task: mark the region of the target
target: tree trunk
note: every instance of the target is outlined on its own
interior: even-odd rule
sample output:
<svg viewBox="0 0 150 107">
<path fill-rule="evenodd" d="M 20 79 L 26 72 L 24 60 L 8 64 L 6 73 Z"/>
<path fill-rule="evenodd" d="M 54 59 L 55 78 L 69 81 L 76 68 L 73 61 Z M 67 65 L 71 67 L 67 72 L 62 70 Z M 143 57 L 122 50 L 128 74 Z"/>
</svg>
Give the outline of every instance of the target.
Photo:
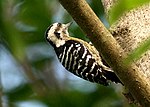
<svg viewBox="0 0 150 107">
<path fill-rule="evenodd" d="M 111 33 L 115 38 L 119 44 L 127 54 L 129 54 L 135 50 L 135 49 L 139 47 L 141 43 L 150 38 L 150 3 L 149 3 L 147 4 L 146 4 L 131 10 L 124 13 L 119 19 L 119 20 L 111 25 L 109 29 Z M 138 72 L 145 75 L 143 75 L 146 80 L 144 81 L 150 81 L 150 50 L 146 52 L 141 56 L 139 60 L 135 61 L 134 61 L 138 69 Z M 118 0 L 102 0 L 103 5 L 105 10 L 106 15 L 109 21 L 110 16 L 109 15 L 110 10 L 111 12 L 112 7 L 116 5 L 117 1 Z"/>
<path fill-rule="evenodd" d="M 126 53 L 130 53 L 131 52 L 135 49 L 143 42 L 149 38 L 150 38 L 150 3 L 137 8 L 127 12 L 123 14 L 117 22 L 111 25 L 110 29 L 111 33 L 115 38 L 119 44 L 123 49 Z M 135 62 L 137 67 L 138 67 L 138 71 L 143 72 L 145 76 L 150 82 L 150 51 L 147 51 L 139 60 Z M 104 9 L 105 7 L 105 12 L 109 20 L 108 12 L 111 11 L 112 7 L 117 3 L 117 0 L 101 0 L 103 1 Z"/>
<path fill-rule="evenodd" d="M 137 64 L 132 63 L 132 64 L 127 66 L 124 64 L 124 60 L 127 56 L 126 52 L 129 52 L 123 46 L 130 43 L 127 42 L 126 44 L 122 45 L 121 42 L 125 42 L 125 40 L 118 39 L 116 35 L 117 41 L 115 39 L 111 34 L 105 27 L 86 2 L 85 0 L 59 0 L 60 2 L 63 6 L 70 14 L 77 23 L 81 28 L 87 35 L 91 41 L 100 53 L 102 53 L 102 55 L 110 66 L 114 69 L 115 72 L 124 84 L 129 90 L 129 91 L 132 95 L 143 107 L 147 107 L 150 106 L 150 83 L 147 77 L 143 71 L 141 71 L 141 70 Z M 119 34 L 120 36 L 120 32 L 117 32 L 117 24 L 113 24 L 115 25 L 111 27 L 111 30 L 112 34 Z M 106 11 L 108 11 L 108 9 L 111 9 L 111 5 L 106 5 L 110 3 L 110 0 L 105 0 L 108 2 L 103 1 L 103 4 L 105 4 Z M 119 24 L 123 29 L 124 31 L 124 27 L 123 24 Z M 131 31 L 133 29 L 129 29 L 130 33 Z M 135 25 L 131 26 L 134 28 Z M 133 48 L 131 49 L 135 48 L 135 47 L 130 46 Z M 129 47 L 127 46 L 126 46 L 127 48 Z M 112 0 L 115 1 L 117 0 Z M 133 41 L 135 40 L 130 40 Z M 119 41 L 119 45 L 118 43 Z"/>
</svg>

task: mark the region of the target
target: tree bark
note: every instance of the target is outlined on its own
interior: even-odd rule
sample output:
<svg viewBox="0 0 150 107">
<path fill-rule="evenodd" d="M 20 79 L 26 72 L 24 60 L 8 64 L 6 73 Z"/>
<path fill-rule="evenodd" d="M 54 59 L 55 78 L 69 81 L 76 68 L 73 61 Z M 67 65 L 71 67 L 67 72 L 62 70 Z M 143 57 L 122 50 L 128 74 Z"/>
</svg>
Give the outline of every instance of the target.
<svg viewBox="0 0 150 107">
<path fill-rule="evenodd" d="M 125 52 L 131 54 L 129 53 L 135 50 L 135 49 L 139 47 L 141 43 L 150 38 L 150 13 L 150 3 L 136 8 L 124 13 L 116 22 L 111 25 L 109 29 L 112 34 L 123 49 Z M 138 68 L 138 70 L 142 72 L 146 78 L 150 80 L 150 51 L 148 51 L 137 61 L 135 61 L 136 65 Z M 105 8 L 105 12 L 109 20 L 109 13 L 114 5 L 116 5 L 117 1 L 118 0 L 102 0 Z"/>
<path fill-rule="evenodd" d="M 109 30 L 126 53 L 129 54 L 134 51 L 134 50 L 140 46 L 140 44 L 150 38 L 150 21 L 149 23 L 150 17 L 150 2 L 146 4 L 144 4 L 129 11 L 127 11 L 114 23 L 110 26 Z M 146 80 L 145 81 L 150 81 L 150 50 L 146 52 L 140 58 L 140 59 L 134 61 L 138 69 L 138 72 L 142 73 L 140 74 L 144 73 L 143 81 L 145 77 Z M 118 1 L 119 0 L 102 0 L 103 5 L 105 10 L 105 13 L 109 21 L 110 17 L 110 13 L 113 8 L 113 6 L 117 5 Z"/>
<path fill-rule="evenodd" d="M 69 13 L 81 28 L 87 35 L 91 41 L 97 49 L 100 52 L 107 62 L 113 69 L 118 76 L 124 84 L 129 90 L 134 98 L 144 107 L 146 107 L 150 106 L 150 86 L 149 82 L 144 75 L 145 74 L 140 72 L 139 73 L 138 68 L 134 63 L 130 65 L 126 66 L 123 62 L 124 60 L 127 56 L 123 49 L 122 48 L 111 34 L 105 27 L 86 2 L 85 0 L 59 0 L 60 2 L 63 6 Z"/>
</svg>

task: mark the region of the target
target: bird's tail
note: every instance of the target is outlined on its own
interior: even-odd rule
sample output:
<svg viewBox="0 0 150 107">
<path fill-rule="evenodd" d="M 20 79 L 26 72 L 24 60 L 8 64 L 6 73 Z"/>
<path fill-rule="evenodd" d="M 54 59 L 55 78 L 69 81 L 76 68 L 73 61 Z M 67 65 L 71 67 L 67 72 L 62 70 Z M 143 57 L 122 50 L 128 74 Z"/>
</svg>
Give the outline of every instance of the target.
<svg viewBox="0 0 150 107">
<path fill-rule="evenodd" d="M 116 83 L 121 83 L 123 86 L 123 84 L 114 72 L 114 70 L 113 72 L 110 68 L 110 70 L 105 70 L 103 71 L 103 75 L 109 80 Z"/>
</svg>

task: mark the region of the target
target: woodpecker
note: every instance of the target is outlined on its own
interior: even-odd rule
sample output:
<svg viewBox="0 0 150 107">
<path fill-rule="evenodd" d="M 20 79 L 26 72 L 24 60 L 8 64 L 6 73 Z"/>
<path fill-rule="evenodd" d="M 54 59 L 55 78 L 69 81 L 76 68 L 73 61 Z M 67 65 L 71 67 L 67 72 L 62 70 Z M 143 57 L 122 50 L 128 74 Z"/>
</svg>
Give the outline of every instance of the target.
<svg viewBox="0 0 150 107">
<path fill-rule="evenodd" d="M 64 24 L 60 23 L 54 23 L 48 27 L 45 33 L 46 39 L 53 48 L 60 62 L 65 68 L 66 69 L 77 76 L 81 77 L 82 78 L 91 82 L 93 82 L 101 84 L 105 86 L 109 85 L 110 81 L 117 83 L 122 83 L 110 67 L 107 67 L 107 66 L 103 64 L 102 59 L 100 56 L 99 52 L 97 51 L 95 47 L 87 42 L 77 38 L 71 37 L 69 34 L 68 29 L 71 24 L 71 23 Z"/>
</svg>

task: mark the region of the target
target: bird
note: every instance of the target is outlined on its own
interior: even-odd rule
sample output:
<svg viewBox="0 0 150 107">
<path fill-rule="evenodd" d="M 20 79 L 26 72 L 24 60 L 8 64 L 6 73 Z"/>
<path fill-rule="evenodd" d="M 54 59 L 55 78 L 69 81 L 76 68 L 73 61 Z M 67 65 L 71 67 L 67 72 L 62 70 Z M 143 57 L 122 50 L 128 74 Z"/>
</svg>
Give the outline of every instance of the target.
<svg viewBox="0 0 150 107">
<path fill-rule="evenodd" d="M 104 65 L 104 61 L 101 57 L 101 56 L 94 46 L 94 45 L 83 40 L 78 38 L 72 37 L 69 34 L 69 30 L 68 32 L 69 26 L 73 23 L 71 22 L 65 24 L 57 22 L 50 25 L 45 32 L 45 36 L 47 41 L 53 48 L 56 54 L 58 59 L 65 69 L 77 76 L 89 81 L 92 82 L 104 85 L 104 86 L 108 86 L 109 85 L 111 81 L 117 83 L 121 83 L 120 79 L 117 76 L 112 69 L 108 66 Z"/>
</svg>

